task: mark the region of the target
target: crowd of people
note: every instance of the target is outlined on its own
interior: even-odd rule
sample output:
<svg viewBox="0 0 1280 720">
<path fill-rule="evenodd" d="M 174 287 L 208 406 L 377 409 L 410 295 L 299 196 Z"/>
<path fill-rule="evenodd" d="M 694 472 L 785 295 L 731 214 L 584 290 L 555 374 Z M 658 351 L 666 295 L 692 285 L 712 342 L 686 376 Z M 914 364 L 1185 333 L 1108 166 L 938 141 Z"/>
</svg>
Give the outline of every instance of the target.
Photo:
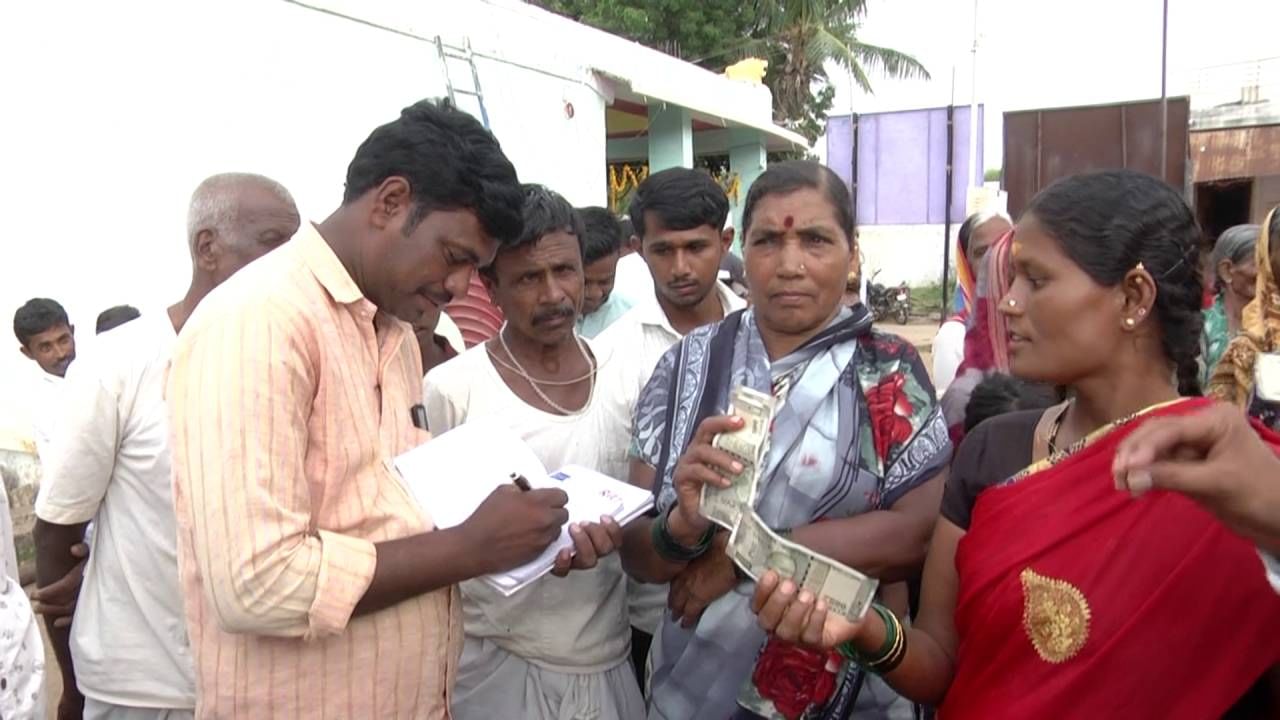
<svg viewBox="0 0 1280 720">
<path fill-rule="evenodd" d="M 372 132 L 349 163 L 342 204 L 320 223 L 304 222 L 286 188 L 263 176 L 232 172 L 207 178 L 192 194 L 187 231 L 192 276 L 187 294 L 168 308 L 111 308 L 99 317 L 95 347 L 76 357 L 73 325 L 57 302 L 33 299 L 14 316 L 17 340 L 45 377 L 35 431 L 44 472 L 36 507 L 37 587 L 29 607 L 20 587 L 7 516 L 0 610 L 0 717 L 41 717 L 48 701 L 62 718 L 526 718 L 564 720 L 843 718 L 1262 717 L 1280 707 L 1280 577 L 1280 438 L 1262 426 L 1280 418 L 1280 216 L 1223 238 L 1212 255 L 1217 301 L 1205 311 L 1198 227 L 1184 199 L 1157 180 L 1124 170 L 1072 176 L 1044 190 L 1016 222 L 998 214 L 975 215 L 960 228 L 961 303 L 943 328 L 932 374 L 909 342 L 883 331 L 857 294 L 855 221 L 848 187 L 827 167 L 803 160 L 773 164 L 748 188 L 740 228 L 729 225 L 729 199 L 707 173 L 680 167 L 653 173 L 635 190 L 624 219 L 602 208 L 576 208 L 551 188 L 523 183 L 491 134 L 466 113 L 423 101 Z M 575 522 L 550 574 L 509 597 L 480 579 L 530 562 L 558 537 L 569 516 L 563 491 L 501 486 L 460 526 L 440 529 L 415 501 L 391 461 L 432 437 L 476 420 L 506 425 L 550 468 L 578 464 L 653 491 L 654 511 L 632 522 Z M 755 582 L 727 556 L 729 533 L 700 515 L 701 490 L 743 470 L 713 439 L 743 426 L 726 413 L 731 392 L 743 385 L 777 400 L 754 509 L 774 532 L 880 580 L 875 606 L 858 623 L 834 616 L 808 591 L 771 571 Z M 475 271 L 504 323 L 490 336 L 468 342 L 443 307 L 470 292 Z M 61 698 L 43 697 L 45 663 L 34 614 L 42 615 L 64 685 Z"/>
</svg>

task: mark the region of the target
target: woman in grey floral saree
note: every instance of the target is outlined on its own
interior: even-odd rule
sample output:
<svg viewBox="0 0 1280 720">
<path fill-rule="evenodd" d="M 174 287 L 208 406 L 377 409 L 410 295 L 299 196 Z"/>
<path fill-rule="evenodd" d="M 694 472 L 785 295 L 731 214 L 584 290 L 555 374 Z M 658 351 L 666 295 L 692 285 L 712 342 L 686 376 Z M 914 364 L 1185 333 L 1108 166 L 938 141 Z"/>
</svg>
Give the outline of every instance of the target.
<svg viewBox="0 0 1280 720">
<path fill-rule="evenodd" d="M 918 576 L 952 448 L 928 376 L 912 345 L 875 329 L 864 305 L 846 308 L 840 303 L 852 246 L 852 214 L 845 185 L 830 170 L 810 162 L 772 165 L 750 189 L 744 214 L 745 266 L 753 307 L 691 333 L 661 359 L 636 408 L 632 481 L 654 487 L 659 517 L 629 525 L 622 555 L 628 571 L 644 582 L 672 582 L 671 603 L 651 653 L 650 718 L 821 718 L 910 716 L 910 707 L 879 681 L 842 659 L 767 640 L 748 607 L 754 583 L 734 569 L 724 552 L 727 531 L 716 531 L 696 512 L 701 485 L 731 472 L 729 457 L 709 446 L 715 432 L 736 428 L 735 420 L 723 417 L 731 390 L 741 384 L 773 395 L 779 403 L 754 509 L 771 528 L 810 548 L 889 582 Z"/>
</svg>

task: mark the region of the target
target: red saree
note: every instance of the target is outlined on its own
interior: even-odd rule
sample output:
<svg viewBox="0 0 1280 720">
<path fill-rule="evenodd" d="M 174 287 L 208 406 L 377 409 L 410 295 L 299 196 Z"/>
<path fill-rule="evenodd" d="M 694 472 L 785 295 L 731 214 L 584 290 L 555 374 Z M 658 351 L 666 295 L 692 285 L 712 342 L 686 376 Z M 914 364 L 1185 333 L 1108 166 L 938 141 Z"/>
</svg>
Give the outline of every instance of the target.
<svg viewBox="0 0 1280 720">
<path fill-rule="evenodd" d="M 1207 400 L 1183 400 L 1151 411 L 1096 438 L 1083 449 L 1052 466 L 1040 465 L 1019 482 L 983 491 L 975 505 L 969 530 L 957 548 L 958 597 L 955 618 L 959 642 L 956 674 L 939 713 L 943 720 L 970 718 L 1103 718 L 1195 720 L 1220 717 L 1280 655 L 1280 599 L 1267 583 L 1261 562 L 1252 544 L 1228 531 L 1208 513 L 1181 495 L 1156 491 L 1136 500 L 1114 489 L 1110 468 L 1117 443 L 1146 419 L 1202 409 Z M 1262 430 L 1265 441 L 1280 450 L 1280 437 Z"/>
</svg>

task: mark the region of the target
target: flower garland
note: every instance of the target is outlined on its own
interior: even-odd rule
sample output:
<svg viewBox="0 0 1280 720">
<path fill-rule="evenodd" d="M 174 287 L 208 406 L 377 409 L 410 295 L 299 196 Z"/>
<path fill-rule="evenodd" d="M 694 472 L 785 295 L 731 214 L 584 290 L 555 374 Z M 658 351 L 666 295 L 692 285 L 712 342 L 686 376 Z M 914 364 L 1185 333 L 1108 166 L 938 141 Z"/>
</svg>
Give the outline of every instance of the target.
<svg viewBox="0 0 1280 720">
<path fill-rule="evenodd" d="M 618 212 L 620 204 L 627 194 L 640 185 L 649 176 L 649 169 L 647 165 L 634 166 L 625 163 L 621 165 L 610 165 L 608 169 L 609 191 L 609 207 L 612 212 Z"/>
<path fill-rule="evenodd" d="M 632 165 L 627 162 L 608 166 L 609 198 L 609 209 L 618 214 L 625 198 L 649 176 L 649 167 L 645 165 Z M 738 205 L 742 184 L 740 174 L 726 170 L 711 173 L 711 177 L 725 192 L 731 204 Z"/>
</svg>

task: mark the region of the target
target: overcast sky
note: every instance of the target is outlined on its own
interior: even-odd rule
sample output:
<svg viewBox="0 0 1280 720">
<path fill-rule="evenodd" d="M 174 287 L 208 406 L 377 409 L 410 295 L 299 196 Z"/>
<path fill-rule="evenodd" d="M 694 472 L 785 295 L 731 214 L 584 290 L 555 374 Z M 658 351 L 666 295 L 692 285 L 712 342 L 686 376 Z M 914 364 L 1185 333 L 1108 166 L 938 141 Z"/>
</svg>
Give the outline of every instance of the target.
<svg viewBox="0 0 1280 720">
<path fill-rule="evenodd" d="M 1162 0 L 979 0 L 978 98 L 994 112 L 1160 97 Z M 955 103 L 969 103 L 974 2 L 970 0 L 871 0 L 861 38 L 864 42 L 891 47 L 915 55 L 932 74 L 932 81 L 901 81 L 873 78 L 875 95 L 850 94 L 847 80 L 836 70 L 837 93 L 832 113 L 873 112 L 947 105 L 952 93 L 952 70 L 955 66 Z M 1169 93 L 1173 95 L 1191 92 L 1198 75 L 1235 100 L 1244 68 L 1217 69 L 1210 76 L 1197 72 L 1200 68 L 1280 56 L 1280 0 L 1169 0 Z M 1000 166 L 998 115 L 987 115 L 985 165 Z M 1280 61 L 1264 82 L 1280 100 Z"/>
</svg>

